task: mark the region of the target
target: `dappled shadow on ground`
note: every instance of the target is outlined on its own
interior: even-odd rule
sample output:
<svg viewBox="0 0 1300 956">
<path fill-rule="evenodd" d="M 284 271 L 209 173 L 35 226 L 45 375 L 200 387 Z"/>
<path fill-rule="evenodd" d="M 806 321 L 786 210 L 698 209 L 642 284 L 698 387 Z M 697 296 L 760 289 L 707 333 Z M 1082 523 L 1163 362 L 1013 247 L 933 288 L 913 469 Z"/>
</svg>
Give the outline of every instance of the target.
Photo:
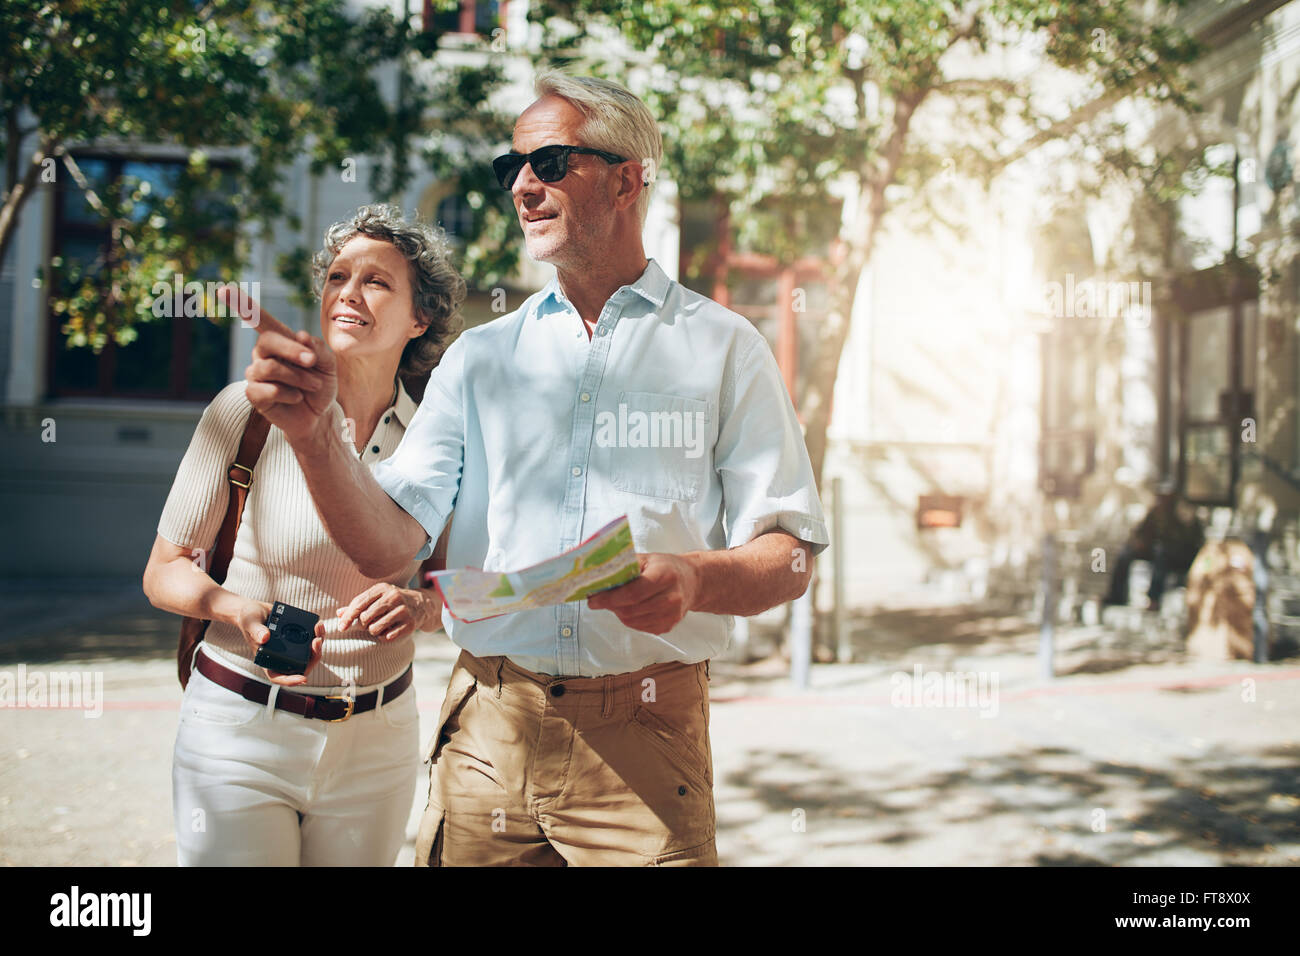
<svg viewBox="0 0 1300 956">
<path fill-rule="evenodd" d="M 740 765 L 719 781 L 719 840 L 763 845 L 766 864 L 781 865 L 815 862 L 838 848 L 837 862 L 918 865 L 994 865 L 1295 864 L 1300 827 L 1300 746 L 1235 752 L 1215 749 L 1197 758 L 1175 758 L 1165 770 L 1090 758 L 1079 752 L 1053 747 L 963 759 L 938 771 L 921 764 L 883 767 L 866 776 L 850 776 L 816 751 L 748 749 Z M 794 813 L 806 815 L 809 843 L 780 837 Z"/>
<path fill-rule="evenodd" d="M 851 642 L 855 659 L 866 660 L 910 655 L 917 647 L 939 645 L 967 648 L 990 644 L 1003 644 L 1021 637 L 1034 625 L 1023 616 L 1006 613 L 998 608 L 979 605 L 958 605 L 926 608 L 892 608 L 854 615 L 851 619 Z"/>
</svg>

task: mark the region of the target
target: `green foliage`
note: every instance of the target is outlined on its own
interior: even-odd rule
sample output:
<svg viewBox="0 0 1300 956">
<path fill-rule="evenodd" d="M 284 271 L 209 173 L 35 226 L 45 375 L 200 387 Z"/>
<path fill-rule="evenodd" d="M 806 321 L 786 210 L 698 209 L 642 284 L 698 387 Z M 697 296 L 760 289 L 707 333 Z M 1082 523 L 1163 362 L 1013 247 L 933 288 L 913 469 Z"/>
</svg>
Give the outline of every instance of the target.
<svg viewBox="0 0 1300 956">
<path fill-rule="evenodd" d="M 503 82 L 500 66 L 446 67 L 437 60 L 438 41 L 379 6 L 356 9 L 344 0 L 211 0 L 6 0 L 0 7 L 0 144 L 6 159 L 7 187 L 21 179 L 27 158 L 17 153 L 29 114 L 55 154 L 95 140 L 174 145 L 189 151 L 190 163 L 175 193 L 160 200 L 129 182 L 99 185 L 113 246 L 103 260 L 75 267 L 54 262 L 55 309 L 66 317 L 67 342 L 101 348 L 110 337 L 123 344 L 133 339 L 132 325 L 152 319 L 147 291 L 158 276 L 233 279 L 248 264 L 231 211 L 266 238 L 280 221 L 297 230 L 301 224 L 286 198 L 284 175 L 296 158 L 306 155 L 314 173 L 338 175 L 346 160 L 372 159 L 371 194 L 385 200 L 406 188 L 422 156 L 485 154 L 509 135 L 507 122 L 488 107 L 489 97 Z M 504 241 L 496 216 L 502 200 L 494 195 L 480 217 L 485 237 L 471 237 L 467 250 L 471 282 L 493 281 L 513 266 L 518 243 Z M 282 257 L 278 269 L 304 299 L 311 295 L 309 263 L 296 255 Z M 207 153 L 235 157 L 231 164 L 208 163 Z M 60 162 L 56 172 L 61 182 L 69 175 Z M 202 263 L 218 275 L 198 275 Z"/>
<path fill-rule="evenodd" d="M 1090 95 L 1133 94 L 1189 107 L 1189 88 L 1180 68 L 1198 55 L 1196 45 L 1173 27 L 1150 19 L 1145 5 L 1131 0 L 1080 3 L 1010 0 L 964 3 L 947 0 L 759 0 L 749 3 L 642 2 L 638 0 L 578 0 L 538 3 L 529 12 L 543 26 L 548 59 L 630 82 L 660 119 L 665 133 L 665 162 L 686 201 L 723 195 L 740 223 L 763 211 L 777 197 L 823 212 L 835 209 L 828 187 L 837 177 L 855 180 L 859 189 L 882 198 L 889 185 L 901 197 L 926 201 L 926 187 L 948 166 L 987 180 L 1008 146 L 1053 127 L 1061 101 L 1041 102 L 1031 74 L 1015 77 L 998 73 L 997 64 L 1015 62 L 1018 52 L 1034 48 L 1042 65 L 1062 69 L 1084 81 Z M 821 243 L 815 232 L 769 225 L 754 239 L 763 251 L 789 257 Z M 948 133 L 919 135 L 909 125 L 912 110 L 924 101 L 946 111 Z M 852 228 L 875 232 L 879 220 L 859 217 Z M 616 33 L 623 44 L 607 42 Z"/>
<path fill-rule="evenodd" d="M 514 271 L 518 263 L 521 237 L 511 195 L 498 185 L 490 161 L 508 147 L 512 135 L 514 116 L 489 109 L 484 104 L 506 84 L 500 58 L 492 57 L 480 66 L 465 66 L 439 75 L 431 90 L 432 107 L 426 115 L 427 144 L 421 155 L 424 163 L 438 180 L 453 180 L 473 211 L 473 233 L 462 253 L 462 270 L 471 286 L 485 288 L 502 284 Z"/>
</svg>

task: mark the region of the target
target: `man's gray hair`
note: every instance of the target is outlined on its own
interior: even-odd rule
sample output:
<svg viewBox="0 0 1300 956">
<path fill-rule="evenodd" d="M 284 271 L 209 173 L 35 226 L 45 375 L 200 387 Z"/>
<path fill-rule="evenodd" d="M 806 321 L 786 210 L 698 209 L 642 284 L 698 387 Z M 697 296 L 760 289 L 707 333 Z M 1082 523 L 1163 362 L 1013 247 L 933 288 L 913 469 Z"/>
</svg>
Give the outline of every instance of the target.
<svg viewBox="0 0 1300 956">
<path fill-rule="evenodd" d="M 455 328 L 460 307 L 466 296 L 466 284 L 451 261 L 452 249 L 443 230 L 433 225 L 404 217 L 399 207 L 387 204 L 360 206 L 351 219 L 334 223 L 326 230 L 323 247 L 312 257 L 313 275 L 318 297 L 322 295 L 329 268 L 346 242 L 360 234 L 391 243 L 409 262 L 416 317 L 427 323 L 424 334 L 407 342 L 400 361 L 399 374 L 417 402 L 424 379 L 439 360 L 447 337 Z"/>
<path fill-rule="evenodd" d="M 578 134 L 583 142 L 570 144 L 606 150 L 642 164 L 644 188 L 635 206 L 639 224 L 644 226 L 654 182 L 658 176 L 662 159 L 662 136 L 653 115 L 642 101 L 625 87 L 613 81 L 585 76 L 576 76 L 557 70 L 545 70 L 535 78 L 535 91 L 538 97 L 553 95 L 568 101 L 583 113 L 587 119 Z"/>
</svg>

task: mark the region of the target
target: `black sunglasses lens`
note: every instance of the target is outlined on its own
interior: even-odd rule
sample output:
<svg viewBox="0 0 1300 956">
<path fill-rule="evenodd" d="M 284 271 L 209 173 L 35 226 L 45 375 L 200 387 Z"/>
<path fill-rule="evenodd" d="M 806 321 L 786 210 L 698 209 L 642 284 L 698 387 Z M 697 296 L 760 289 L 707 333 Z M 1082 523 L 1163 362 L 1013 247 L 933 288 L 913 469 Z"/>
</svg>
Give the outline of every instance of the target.
<svg viewBox="0 0 1300 956">
<path fill-rule="evenodd" d="M 507 189 L 511 189 L 518 174 L 527 160 L 526 156 L 511 153 L 495 158 L 492 163 L 494 171 L 501 186 Z"/>
<path fill-rule="evenodd" d="M 563 179 L 567 172 L 567 151 L 559 147 L 544 147 L 532 153 L 531 162 L 534 171 L 541 181 L 549 183 Z"/>
</svg>

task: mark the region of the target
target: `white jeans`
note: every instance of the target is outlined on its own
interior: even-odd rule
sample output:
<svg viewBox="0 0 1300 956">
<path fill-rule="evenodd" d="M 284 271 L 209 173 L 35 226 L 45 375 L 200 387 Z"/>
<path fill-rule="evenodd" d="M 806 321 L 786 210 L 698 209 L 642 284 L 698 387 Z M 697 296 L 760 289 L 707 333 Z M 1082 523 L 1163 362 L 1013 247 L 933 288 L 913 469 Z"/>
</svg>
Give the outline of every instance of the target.
<svg viewBox="0 0 1300 956">
<path fill-rule="evenodd" d="M 173 807 L 179 866 L 391 866 L 400 848 L 413 803 L 419 763 L 416 693 L 413 685 L 392 702 L 337 723 L 274 710 L 275 689 L 266 705 L 254 703 L 204 677 L 195 669 L 185 691 L 173 756 Z M 357 687 L 358 695 L 377 688 Z"/>
</svg>

